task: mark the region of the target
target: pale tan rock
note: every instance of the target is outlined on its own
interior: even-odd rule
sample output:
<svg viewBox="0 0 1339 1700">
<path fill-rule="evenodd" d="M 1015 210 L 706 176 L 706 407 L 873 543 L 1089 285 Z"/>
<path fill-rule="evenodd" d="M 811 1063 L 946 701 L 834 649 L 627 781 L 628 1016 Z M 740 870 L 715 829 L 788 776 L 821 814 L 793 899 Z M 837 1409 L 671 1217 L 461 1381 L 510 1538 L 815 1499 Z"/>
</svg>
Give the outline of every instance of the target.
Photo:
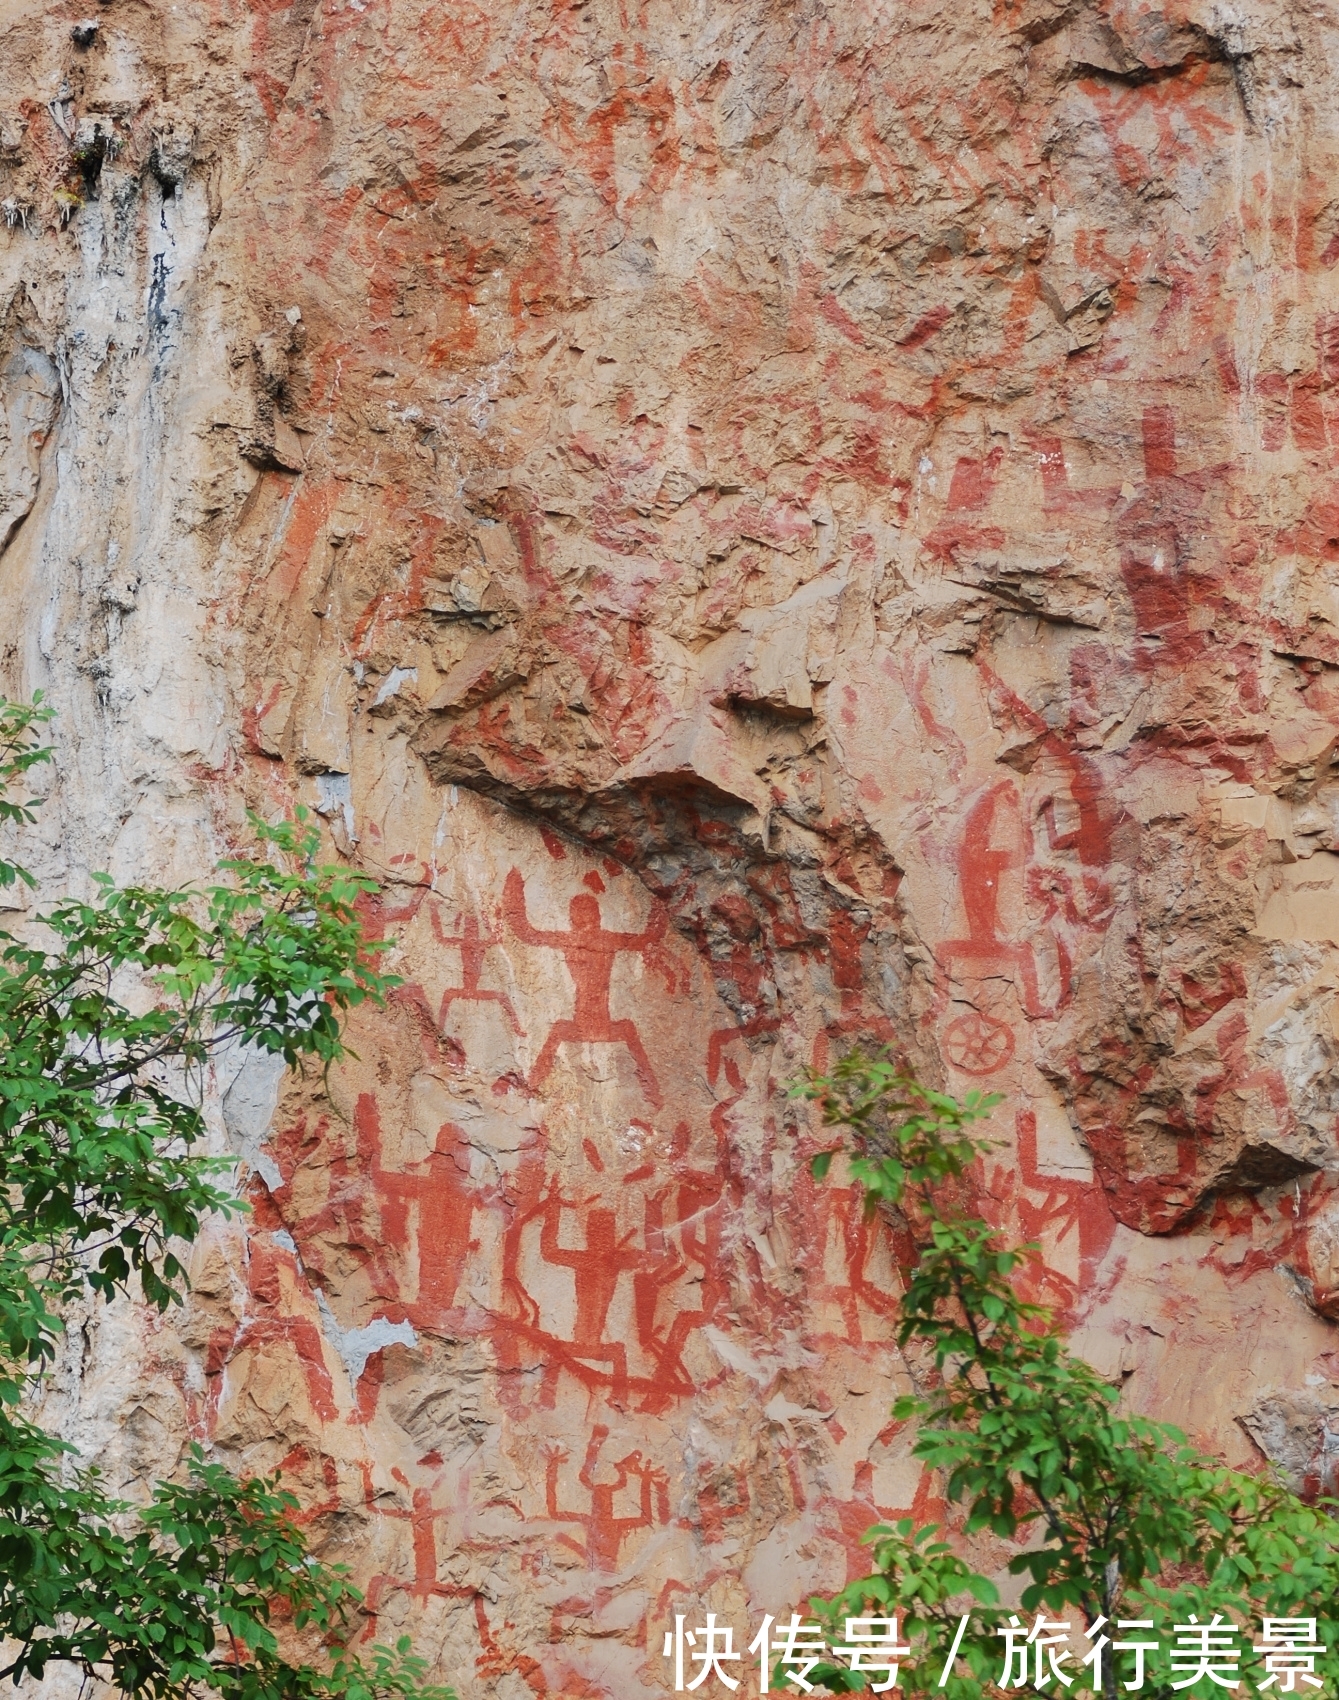
<svg viewBox="0 0 1339 1700">
<path fill-rule="evenodd" d="M 51 1384 L 50 1421 L 127 1484 L 176 1465 L 193 1434 L 247 1468 L 287 1463 L 322 1541 L 355 1566 L 379 1640 L 407 1629 L 465 1697 L 665 1693 L 662 1634 L 676 1612 L 720 1611 L 738 1635 L 854 1573 L 868 1522 L 938 1508 L 887 1408 L 912 1373 L 894 1349 L 896 1260 L 841 1183 L 807 1178 L 816 1139 L 783 1088 L 851 1043 L 891 1043 L 937 1085 L 1005 1090 L 982 1208 L 1045 1249 L 1039 1288 L 1126 1397 L 1234 1460 L 1328 1482 L 1339 1036 L 1339 625 L 1335 488 L 1336 75 L 1325 20 L 1262 0 L 1245 10 L 943 6 L 586 6 L 554 15 L 432 4 L 106 7 L 86 48 L 49 7 L 0 8 L 0 646 L 3 689 L 52 693 L 60 762 L 28 857 L 51 889 L 81 889 L 95 866 L 135 880 L 190 880 L 245 838 L 245 811 L 311 806 L 339 853 L 384 883 L 370 916 L 404 982 L 386 1012 L 354 1022 L 357 1062 L 281 1094 L 239 1057 L 219 1062 L 211 1125 L 246 1164 L 255 1216 L 201 1244 L 196 1292 L 179 1328 L 118 1307 Z"/>
<path fill-rule="evenodd" d="M 1339 1320 L 1339 1210 L 1331 1200 L 1309 1220 L 1306 1238 L 1306 1272 L 1311 1283 L 1311 1302 L 1320 1314 L 1332 1320 Z"/>
<path fill-rule="evenodd" d="M 1339 1465 L 1339 1396 L 1333 1388 L 1323 1393 L 1312 1390 L 1290 1390 L 1266 1396 L 1240 1419 L 1243 1427 L 1289 1486 L 1300 1493 L 1332 1495 L 1336 1482 L 1336 1470 Z"/>
</svg>

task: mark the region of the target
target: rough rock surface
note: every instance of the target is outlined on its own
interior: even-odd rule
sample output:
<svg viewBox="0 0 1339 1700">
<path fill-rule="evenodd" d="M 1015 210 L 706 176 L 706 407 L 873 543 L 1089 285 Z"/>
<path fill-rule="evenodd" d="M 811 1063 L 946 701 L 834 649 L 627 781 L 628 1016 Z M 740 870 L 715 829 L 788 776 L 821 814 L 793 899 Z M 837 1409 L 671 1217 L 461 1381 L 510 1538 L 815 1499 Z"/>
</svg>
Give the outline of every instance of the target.
<svg viewBox="0 0 1339 1700">
<path fill-rule="evenodd" d="M 244 809 L 315 805 L 336 849 L 385 882 L 374 914 L 406 983 L 325 1095 L 236 1058 L 219 1071 L 218 1131 L 246 1161 L 252 1221 L 201 1246 L 189 1312 L 168 1326 L 125 1308 L 90 1324 L 49 1399 L 49 1417 L 130 1485 L 172 1466 L 192 1434 L 243 1466 L 287 1465 L 311 1506 L 316 1538 L 368 1584 L 369 1636 L 408 1628 L 466 1698 L 663 1693 L 662 1631 L 677 1610 L 751 1624 L 855 1573 L 869 1521 L 934 1504 L 887 1409 L 906 1372 L 889 1346 L 894 1272 L 843 1187 L 808 1182 L 813 1134 L 782 1089 L 851 1042 L 893 1042 L 932 1080 L 1007 1091 L 984 1206 L 1047 1250 L 1039 1286 L 1131 1399 L 1238 1461 L 1271 1456 L 1302 1485 L 1332 1485 L 1338 1317 L 1339 562 L 1339 11 L 1256 0 L 1099 5 L 1095 0 L 292 0 L 107 0 L 97 9 L 0 0 L 0 677 L 11 694 L 46 687 L 61 709 L 55 793 L 28 856 L 54 890 L 87 877 L 189 878 L 244 834 Z"/>
</svg>

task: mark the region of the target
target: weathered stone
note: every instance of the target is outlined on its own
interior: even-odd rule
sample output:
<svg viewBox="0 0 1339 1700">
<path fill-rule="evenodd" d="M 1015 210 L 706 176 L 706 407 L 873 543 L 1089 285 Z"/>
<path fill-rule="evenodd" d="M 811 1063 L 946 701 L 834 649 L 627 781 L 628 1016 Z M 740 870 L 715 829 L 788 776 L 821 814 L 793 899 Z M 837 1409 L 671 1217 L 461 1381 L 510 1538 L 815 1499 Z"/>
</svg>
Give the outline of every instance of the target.
<svg viewBox="0 0 1339 1700">
<path fill-rule="evenodd" d="M 1332 1496 L 1339 1479 L 1339 1390 L 1329 1389 L 1327 1395 L 1309 1390 L 1272 1393 L 1258 1402 L 1240 1421 L 1244 1430 L 1249 1434 L 1285 1482 L 1300 1494 Z"/>
<path fill-rule="evenodd" d="M 282 1091 L 236 1056 L 220 1066 L 212 1112 L 218 1143 L 244 1156 L 254 1216 L 200 1245 L 193 1302 L 179 1327 L 118 1307 L 51 1386 L 49 1420 L 131 1485 L 171 1466 L 192 1434 L 246 1466 L 285 1465 L 368 1592 L 369 1635 L 408 1629 L 467 1697 L 662 1693 L 661 1634 L 675 1611 L 775 1615 L 853 1574 L 869 1521 L 934 1509 L 887 1407 L 911 1374 L 894 1349 L 894 1260 L 841 1183 L 809 1180 L 817 1136 L 783 1087 L 852 1043 L 892 1045 L 936 1084 L 1005 1090 L 980 1208 L 1045 1251 L 1036 1283 L 1130 1400 L 1243 1463 L 1267 1454 L 1308 1488 L 1329 1481 L 1339 966 L 1338 344 L 1329 279 L 1339 248 L 1335 61 L 1325 19 L 1256 0 L 1244 11 L 1060 4 L 532 5 L 395 0 L 106 7 L 85 47 L 53 9 L 18 0 L 0 16 L 0 681 L 11 694 L 42 686 L 60 706 L 53 796 L 27 852 L 49 889 L 83 889 L 94 866 L 133 880 L 192 879 L 245 837 L 245 808 L 314 807 L 338 851 L 384 882 L 370 915 L 405 982 L 384 1014 L 359 1013 L 347 1067 Z"/>
</svg>

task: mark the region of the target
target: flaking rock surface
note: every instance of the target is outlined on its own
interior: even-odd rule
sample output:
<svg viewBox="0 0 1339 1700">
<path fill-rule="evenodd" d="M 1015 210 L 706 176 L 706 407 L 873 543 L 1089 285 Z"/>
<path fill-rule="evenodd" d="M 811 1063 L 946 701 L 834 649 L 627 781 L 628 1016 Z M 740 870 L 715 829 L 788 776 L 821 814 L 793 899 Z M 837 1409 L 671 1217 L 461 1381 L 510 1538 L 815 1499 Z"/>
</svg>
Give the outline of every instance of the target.
<svg viewBox="0 0 1339 1700">
<path fill-rule="evenodd" d="M 285 1465 L 311 1508 L 313 1540 L 366 1586 L 368 1638 L 407 1630 L 465 1699 L 663 1694 L 665 1627 L 712 1609 L 746 1636 L 863 1567 L 859 1535 L 876 1518 L 937 1511 L 888 1407 L 909 1373 L 895 1352 L 893 1259 L 844 1186 L 807 1178 L 817 1135 L 784 1086 L 854 1043 L 894 1045 L 932 1082 L 1005 1091 L 981 1207 L 1046 1253 L 1033 1284 L 1130 1399 L 1240 1463 L 1271 1458 L 1305 1488 L 1332 1487 L 1339 1388 L 1339 471 L 1339 10 L 1271 1 L 923 0 L 106 0 L 95 9 L 0 0 L 0 682 L 12 695 L 43 687 L 60 708 L 52 798 L 25 853 L 51 890 L 80 889 L 96 866 L 136 879 L 188 879 L 245 838 L 245 809 L 317 808 L 333 849 L 383 882 L 367 917 L 405 982 L 324 1091 L 235 1057 L 217 1071 L 215 1131 L 242 1158 L 252 1217 L 202 1243 L 185 1318 L 90 1316 L 47 1399 L 48 1418 L 132 1489 L 178 1462 L 191 1436 L 247 1469 Z"/>
</svg>

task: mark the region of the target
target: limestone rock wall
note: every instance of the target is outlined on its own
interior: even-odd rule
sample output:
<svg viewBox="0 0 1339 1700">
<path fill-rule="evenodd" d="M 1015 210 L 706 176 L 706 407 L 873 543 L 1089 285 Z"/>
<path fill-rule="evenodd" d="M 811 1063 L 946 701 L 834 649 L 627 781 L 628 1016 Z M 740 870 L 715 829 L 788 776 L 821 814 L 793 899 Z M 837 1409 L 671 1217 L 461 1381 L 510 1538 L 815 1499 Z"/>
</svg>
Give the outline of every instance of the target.
<svg viewBox="0 0 1339 1700">
<path fill-rule="evenodd" d="M 740 1626 L 857 1574 L 870 1521 L 936 1507 L 887 1408 L 908 1374 L 891 1346 L 896 1272 L 843 1186 L 808 1181 L 815 1135 L 784 1085 L 853 1042 L 894 1044 L 933 1082 L 1005 1091 L 982 1207 L 1046 1249 L 1036 1285 L 1130 1398 L 1238 1462 L 1271 1457 L 1307 1487 L 1330 1486 L 1339 1416 L 1336 992 L 1339 988 L 1339 284 L 1338 15 L 1325 4 L 932 0 L 108 0 L 90 9 L 0 0 L 0 674 L 11 694 L 44 687 L 61 709 L 52 799 L 27 857 L 55 890 L 89 874 L 187 879 L 244 836 L 244 810 L 315 806 L 337 851 L 384 882 L 370 917 L 406 982 L 323 1093 L 233 1057 L 217 1078 L 217 1134 L 244 1158 L 252 1219 L 203 1243 L 186 1317 L 91 1316 L 49 1400 L 50 1417 L 132 1486 L 171 1466 L 193 1434 L 244 1467 L 286 1466 L 310 1505 L 315 1539 L 367 1584 L 369 1637 L 408 1629 L 465 1696 L 658 1695 L 669 1682 L 659 1641 L 673 1613 L 714 1609 Z"/>
</svg>

